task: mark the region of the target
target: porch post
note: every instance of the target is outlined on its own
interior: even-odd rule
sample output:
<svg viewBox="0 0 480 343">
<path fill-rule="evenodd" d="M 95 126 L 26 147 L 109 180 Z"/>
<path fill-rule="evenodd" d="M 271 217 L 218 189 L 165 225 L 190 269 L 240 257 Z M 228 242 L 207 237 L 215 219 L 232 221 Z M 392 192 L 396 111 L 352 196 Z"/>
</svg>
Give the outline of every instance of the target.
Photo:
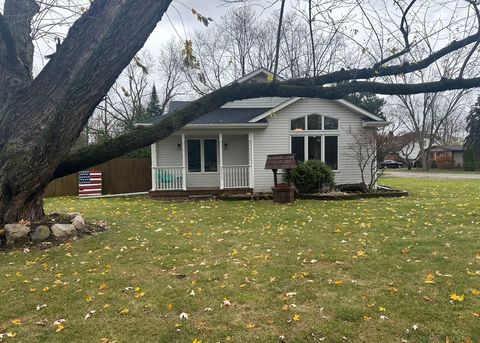
<svg viewBox="0 0 480 343">
<path fill-rule="evenodd" d="M 187 190 L 186 181 L 186 143 L 185 134 L 182 134 L 181 138 L 182 154 L 182 188 L 185 192 Z"/>
<path fill-rule="evenodd" d="M 152 191 L 154 191 L 158 189 L 158 182 L 157 175 L 155 167 L 157 167 L 157 148 L 156 144 L 158 143 L 153 143 L 151 146 L 151 164 L 152 170 L 151 168 L 152 182 Z"/>
<path fill-rule="evenodd" d="M 219 162 L 220 180 L 220 189 L 224 189 L 223 161 L 223 134 L 221 133 L 219 133 Z"/>
<path fill-rule="evenodd" d="M 253 132 L 248 133 L 249 149 L 249 188 L 253 189 L 254 187 L 254 137 Z"/>
</svg>

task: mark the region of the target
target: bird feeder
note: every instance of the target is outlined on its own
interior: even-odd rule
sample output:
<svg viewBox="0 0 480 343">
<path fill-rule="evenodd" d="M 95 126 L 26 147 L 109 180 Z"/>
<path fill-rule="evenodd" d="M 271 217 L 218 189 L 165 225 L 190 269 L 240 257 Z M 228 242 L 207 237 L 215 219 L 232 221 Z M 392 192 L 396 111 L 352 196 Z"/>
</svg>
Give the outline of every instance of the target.
<svg viewBox="0 0 480 343">
<path fill-rule="evenodd" d="M 272 187 L 273 197 L 274 202 L 281 203 L 292 203 L 294 200 L 294 188 L 291 184 L 291 178 L 290 176 L 291 170 L 295 168 L 297 164 L 294 154 L 278 154 L 274 155 L 268 155 L 265 167 L 265 169 L 269 169 L 273 171 L 274 179 L 274 187 Z M 283 169 L 287 172 L 288 176 L 288 184 L 278 183 L 278 176 L 277 174 L 279 169 Z"/>
</svg>

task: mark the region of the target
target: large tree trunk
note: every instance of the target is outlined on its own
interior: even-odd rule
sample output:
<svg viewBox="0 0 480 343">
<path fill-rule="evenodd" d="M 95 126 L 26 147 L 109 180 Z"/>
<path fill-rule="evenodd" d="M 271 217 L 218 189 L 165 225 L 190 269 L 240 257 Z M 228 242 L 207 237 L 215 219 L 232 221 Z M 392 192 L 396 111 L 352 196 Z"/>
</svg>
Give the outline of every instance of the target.
<svg viewBox="0 0 480 343">
<path fill-rule="evenodd" d="M 92 112 L 124 69 L 143 45 L 170 4 L 171 0 L 142 0 L 141 5 L 135 0 L 96 0 L 77 22 L 72 26 L 66 39 L 39 75 L 33 81 L 31 76 L 32 50 L 30 35 L 30 22 L 38 9 L 33 0 L 6 0 L 4 15 L 0 14 L 0 86 L 1 91 L 0 105 L 0 224 L 24 219 L 32 221 L 43 217 L 42 195 L 58 166 L 67 155 L 86 124 Z"/>
</svg>

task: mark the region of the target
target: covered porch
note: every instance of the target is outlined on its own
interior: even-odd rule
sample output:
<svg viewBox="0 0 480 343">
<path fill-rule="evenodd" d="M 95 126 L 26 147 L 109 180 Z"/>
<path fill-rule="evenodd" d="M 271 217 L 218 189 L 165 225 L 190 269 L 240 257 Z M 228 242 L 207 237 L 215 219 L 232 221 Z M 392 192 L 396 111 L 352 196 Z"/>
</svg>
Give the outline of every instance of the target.
<svg viewBox="0 0 480 343">
<path fill-rule="evenodd" d="M 225 193 L 243 193 L 253 190 L 254 185 L 253 172 L 254 168 L 253 145 L 253 132 L 198 132 L 192 131 L 170 136 L 166 139 L 152 145 L 152 196 L 173 196 L 210 194 L 215 195 Z"/>
</svg>

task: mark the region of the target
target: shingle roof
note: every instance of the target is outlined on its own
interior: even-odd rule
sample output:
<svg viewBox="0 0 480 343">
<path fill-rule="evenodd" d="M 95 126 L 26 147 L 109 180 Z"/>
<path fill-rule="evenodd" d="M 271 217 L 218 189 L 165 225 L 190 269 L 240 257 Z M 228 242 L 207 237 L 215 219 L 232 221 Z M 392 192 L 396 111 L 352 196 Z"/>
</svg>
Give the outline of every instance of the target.
<svg viewBox="0 0 480 343">
<path fill-rule="evenodd" d="M 219 108 L 208 113 L 190 122 L 189 124 L 247 124 L 250 120 L 271 109 L 272 108 Z M 168 112 L 164 115 L 154 118 L 147 123 L 152 124 L 156 124 L 168 116 L 172 115 L 176 111 L 191 103 L 187 101 L 171 101 Z M 267 122 L 265 120 L 258 122 Z"/>
</svg>

